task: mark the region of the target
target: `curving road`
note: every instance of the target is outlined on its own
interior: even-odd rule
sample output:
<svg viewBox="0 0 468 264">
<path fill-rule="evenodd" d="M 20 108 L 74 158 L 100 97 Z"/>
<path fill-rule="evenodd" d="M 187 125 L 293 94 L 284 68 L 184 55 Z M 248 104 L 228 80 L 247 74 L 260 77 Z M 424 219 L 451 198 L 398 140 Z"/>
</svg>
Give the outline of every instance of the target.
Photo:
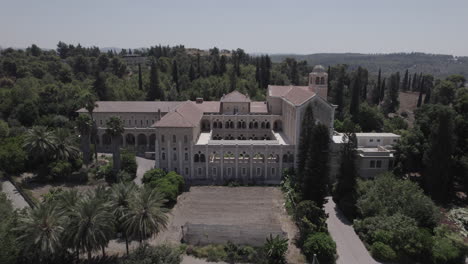
<svg viewBox="0 0 468 264">
<path fill-rule="evenodd" d="M 325 206 L 325 212 L 329 215 L 327 221 L 328 229 L 337 246 L 337 253 L 339 257 L 336 263 L 339 264 L 375 264 L 380 263 L 373 259 L 358 236 L 355 232 L 350 221 L 349 222 L 342 213 L 336 206 L 331 197 L 328 197 Z"/>
</svg>

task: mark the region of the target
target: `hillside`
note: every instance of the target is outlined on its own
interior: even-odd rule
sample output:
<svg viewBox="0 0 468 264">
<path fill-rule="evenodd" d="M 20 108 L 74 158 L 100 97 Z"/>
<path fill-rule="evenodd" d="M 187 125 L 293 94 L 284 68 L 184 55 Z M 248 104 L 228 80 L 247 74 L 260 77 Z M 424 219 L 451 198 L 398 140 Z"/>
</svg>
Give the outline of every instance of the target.
<svg viewBox="0 0 468 264">
<path fill-rule="evenodd" d="M 310 65 L 320 64 L 326 66 L 340 64 L 347 64 L 353 69 L 361 66 L 368 69 L 371 74 L 376 74 L 381 67 L 383 75 L 388 75 L 397 71 L 403 72 L 407 69 L 411 72 L 421 72 L 434 75 L 436 77 L 445 77 L 452 74 L 461 74 L 468 78 L 468 57 L 455 57 L 451 55 L 443 55 L 419 53 L 405 53 L 383 54 L 370 54 L 348 53 L 319 53 L 317 54 L 304 55 L 284 54 L 272 54 L 271 58 L 273 62 L 282 62 L 286 57 L 294 58 L 299 61 L 304 60 Z"/>
</svg>

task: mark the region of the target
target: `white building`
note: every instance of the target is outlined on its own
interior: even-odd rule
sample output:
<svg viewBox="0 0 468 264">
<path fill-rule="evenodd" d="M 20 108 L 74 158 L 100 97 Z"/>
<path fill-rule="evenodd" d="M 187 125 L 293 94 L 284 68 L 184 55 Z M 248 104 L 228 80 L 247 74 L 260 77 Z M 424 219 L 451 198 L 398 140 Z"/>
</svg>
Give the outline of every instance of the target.
<svg viewBox="0 0 468 264">
<path fill-rule="evenodd" d="M 98 126 L 98 151 L 111 151 L 111 137 L 105 133 L 105 122 L 112 116 L 118 116 L 123 120 L 125 131 L 121 141 L 123 147 L 133 150 L 141 154 L 155 159 L 155 167 L 170 171 L 176 171 L 185 177 L 187 181 L 197 184 L 222 184 L 229 181 L 238 181 L 244 183 L 280 184 L 283 169 L 295 167 L 296 163 L 302 117 L 307 105 L 311 105 L 317 122 L 327 125 L 330 131 L 330 140 L 335 143 L 331 151 L 339 149 L 340 142 L 335 140 L 333 133 L 334 114 L 336 106 L 327 102 L 327 74 L 322 66 L 316 66 L 309 76 L 309 86 L 268 86 L 266 101 L 259 102 L 251 101 L 249 97 L 236 91 L 223 96 L 219 101 L 204 101 L 200 98 L 195 101 L 175 102 L 139 102 L 135 101 L 123 102 L 97 102 L 97 107 L 94 111 L 94 116 Z M 375 159 L 374 165 L 383 170 L 394 156 L 388 155 L 379 159 L 375 158 L 387 144 L 393 143 L 393 139 L 379 133 L 369 134 L 362 133 L 362 148 L 359 148 L 361 167 Z M 378 169 L 372 170 L 362 167 L 361 171 L 366 178 Z M 370 138 L 381 140 L 382 144 L 373 141 L 369 143 Z M 77 112 L 86 113 L 86 109 L 81 109 Z"/>
</svg>

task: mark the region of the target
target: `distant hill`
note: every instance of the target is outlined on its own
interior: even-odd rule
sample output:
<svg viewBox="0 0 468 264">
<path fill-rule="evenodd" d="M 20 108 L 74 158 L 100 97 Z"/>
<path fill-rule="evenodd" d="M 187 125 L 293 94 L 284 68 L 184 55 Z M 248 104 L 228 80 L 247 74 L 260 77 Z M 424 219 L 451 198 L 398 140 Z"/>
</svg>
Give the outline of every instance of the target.
<svg viewBox="0 0 468 264">
<path fill-rule="evenodd" d="M 316 54 L 305 55 L 291 54 L 274 54 L 270 55 L 273 62 L 280 62 L 287 58 L 294 58 L 299 61 L 304 60 L 310 65 L 320 64 L 326 66 L 340 64 L 348 64 L 352 70 L 360 66 L 367 68 L 371 74 L 376 74 L 381 67 L 383 75 L 388 75 L 397 71 L 404 72 L 407 68 L 411 73 L 420 72 L 431 74 L 437 77 L 442 78 L 452 74 L 460 74 L 468 78 L 468 57 L 455 57 L 451 55 L 443 55 L 419 53 L 404 53 L 382 54 L 337 53 L 320 53 Z"/>
</svg>

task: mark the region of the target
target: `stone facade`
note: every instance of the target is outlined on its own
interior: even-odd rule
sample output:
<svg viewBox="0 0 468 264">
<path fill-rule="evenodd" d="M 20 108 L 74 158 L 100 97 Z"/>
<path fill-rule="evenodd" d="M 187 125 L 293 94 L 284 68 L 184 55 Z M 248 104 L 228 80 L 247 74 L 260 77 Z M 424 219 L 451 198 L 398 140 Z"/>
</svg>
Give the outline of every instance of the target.
<svg viewBox="0 0 468 264">
<path fill-rule="evenodd" d="M 98 151 L 111 152 L 111 137 L 105 133 L 105 125 L 110 116 L 117 116 L 122 119 L 126 130 L 120 140 L 123 147 L 155 160 L 155 167 L 181 174 L 190 184 L 222 184 L 231 181 L 253 184 L 280 184 L 282 171 L 287 168 L 293 168 L 296 164 L 302 116 L 308 104 L 312 106 L 316 122 L 327 125 L 330 131 L 330 139 L 332 143 L 332 166 L 336 166 L 336 154 L 339 150 L 340 142 L 334 140 L 333 129 L 334 114 L 336 106 L 327 102 L 327 74 L 323 67 L 317 65 L 309 76 L 309 86 L 268 86 L 266 102 L 254 102 L 247 96 L 235 91 L 223 96 L 219 101 L 205 101 L 198 97 L 196 101 L 174 102 L 98 102 L 93 115 L 98 127 Z M 365 161 L 373 155 L 369 155 L 361 159 L 363 166 L 372 161 Z M 379 162 L 379 168 L 388 167 L 387 163 Z M 83 108 L 77 112 L 87 113 Z"/>
</svg>

